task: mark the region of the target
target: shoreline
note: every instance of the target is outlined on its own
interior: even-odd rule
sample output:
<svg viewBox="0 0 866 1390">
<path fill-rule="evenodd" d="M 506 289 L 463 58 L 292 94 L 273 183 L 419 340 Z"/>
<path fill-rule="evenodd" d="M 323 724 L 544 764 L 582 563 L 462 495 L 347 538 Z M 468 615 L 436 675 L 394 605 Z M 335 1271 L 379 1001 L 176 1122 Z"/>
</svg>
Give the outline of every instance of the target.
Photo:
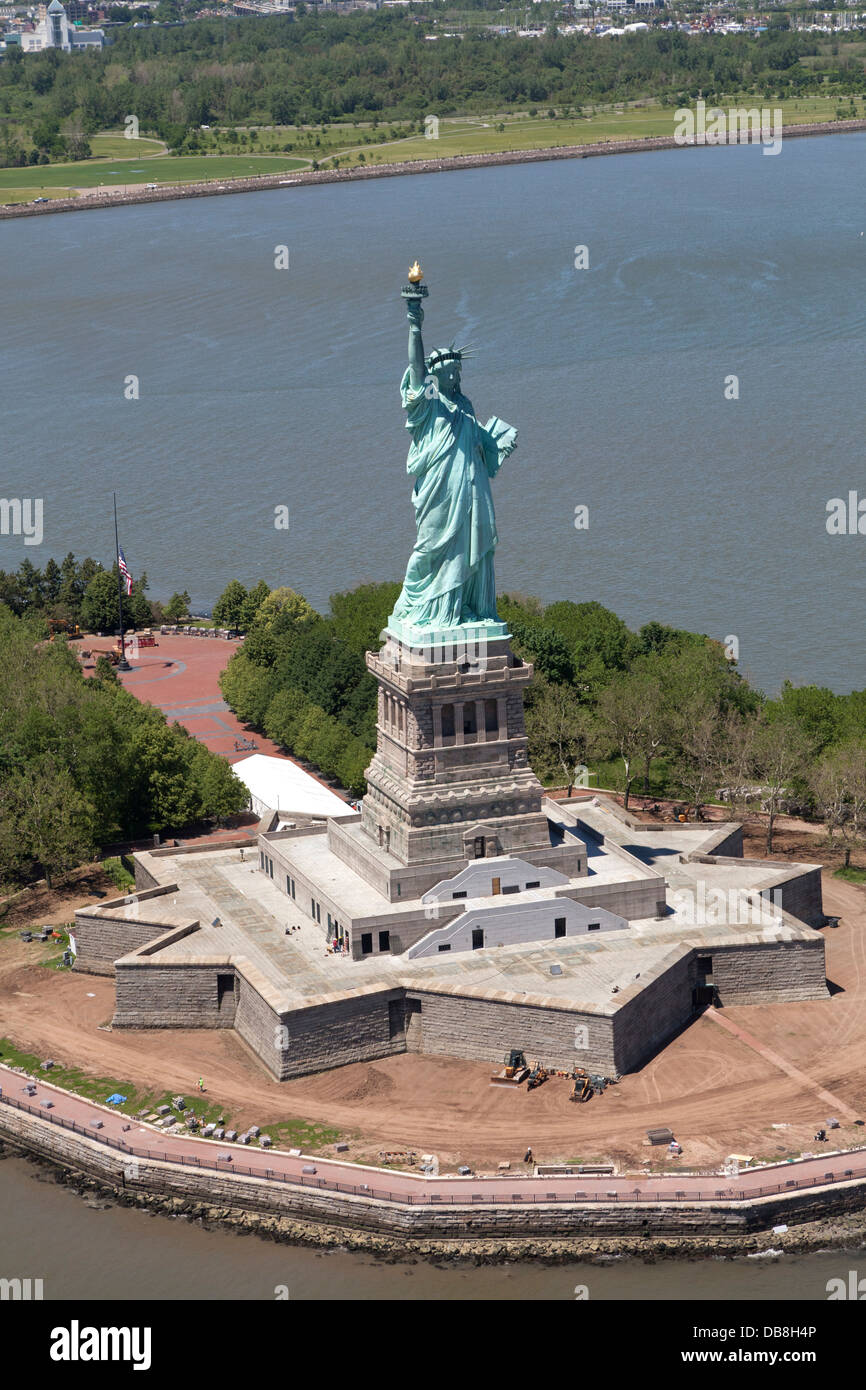
<svg viewBox="0 0 866 1390">
<path fill-rule="evenodd" d="M 706 143 L 680 143 L 672 135 L 624 140 L 613 140 L 582 145 L 462 155 L 340 170 L 286 171 L 282 174 L 200 183 L 179 184 L 134 192 L 113 192 L 109 189 L 91 196 L 50 200 L 43 204 L 28 203 L 0 205 L 0 219 L 36 216 L 66 212 L 271 190 L 291 186 L 296 187 L 455 171 L 463 169 L 674 150 L 707 149 Z M 800 138 L 866 131 L 866 118 L 791 125 L 783 134 L 783 138 Z M 746 140 L 724 143 L 761 144 L 760 140 Z"/>
<path fill-rule="evenodd" d="M 584 1191 L 571 1197 L 547 1191 L 557 1179 L 547 1176 L 544 1191 L 521 1201 L 477 1202 L 470 1192 L 458 1199 L 432 1195 L 419 1198 L 380 1192 L 370 1185 L 290 1176 L 280 1180 L 273 1150 L 274 1168 L 220 1170 L 204 1153 L 141 1152 L 125 1138 L 132 1121 L 114 1138 L 98 1118 L 86 1127 L 57 1112 L 37 1115 L 12 1097 L 4 1084 L 0 1106 L 0 1153 L 23 1154 L 54 1170 L 58 1182 L 117 1203 L 236 1230 L 247 1230 L 276 1241 L 330 1248 L 341 1247 L 394 1260 L 416 1255 L 488 1262 L 516 1259 L 539 1259 L 556 1263 L 599 1257 L 719 1257 L 797 1253 L 866 1244 L 866 1193 L 863 1176 L 847 1170 L 843 1181 L 809 1183 L 805 1190 L 794 1177 L 770 1194 L 722 1194 L 699 1201 L 684 1190 L 639 1201 L 615 1191 L 590 1201 Z M 122 1120 L 106 1106 L 87 1100 L 87 1111 Z M 329 1160 L 310 1159 L 311 1171 L 324 1170 Z M 380 1170 L 351 1166 L 360 1178 Z M 189 1141 L 212 1151 L 209 1140 Z"/>
<path fill-rule="evenodd" d="M 295 1247 L 345 1252 L 374 1258 L 380 1263 L 397 1264 L 419 1258 L 478 1266 L 533 1261 L 549 1267 L 575 1263 L 606 1264 L 621 1258 L 651 1265 L 663 1260 L 745 1259 L 749 1257 L 769 1259 L 826 1252 L 858 1251 L 866 1247 L 866 1211 L 857 1211 L 805 1222 L 782 1233 L 767 1231 L 725 1236 L 625 1235 L 611 1238 L 598 1235 L 532 1236 L 399 1237 L 340 1224 L 306 1220 L 302 1216 L 265 1212 L 162 1193 L 132 1191 L 66 1166 L 47 1154 L 24 1147 L 4 1135 L 0 1139 L 0 1158 L 22 1158 L 36 1170 L 49 1173 L 54 1184 L 70 1189 L 89 1204 L 135 1208 L 168 1219 L 198 1224 L 203 1230 L 219 1229 Z"/>
</svg>

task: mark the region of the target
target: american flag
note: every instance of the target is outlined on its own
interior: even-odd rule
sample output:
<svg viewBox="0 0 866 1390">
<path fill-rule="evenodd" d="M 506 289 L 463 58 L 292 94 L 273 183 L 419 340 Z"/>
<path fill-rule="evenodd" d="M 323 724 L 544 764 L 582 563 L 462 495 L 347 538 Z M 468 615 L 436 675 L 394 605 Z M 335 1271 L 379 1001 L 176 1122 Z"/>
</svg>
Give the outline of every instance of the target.
<svg viewBox="0 0 866 1390">
<path fill-rule="evenodd" d="M 132 592 L 133 584 L 132 577 L 125 560 L 122 550 L 121 548 L 118 553 L 118 566 L 120 573 L 123 578 L 125 587 L 125 591 L 129 596 Z"/>
</svg>

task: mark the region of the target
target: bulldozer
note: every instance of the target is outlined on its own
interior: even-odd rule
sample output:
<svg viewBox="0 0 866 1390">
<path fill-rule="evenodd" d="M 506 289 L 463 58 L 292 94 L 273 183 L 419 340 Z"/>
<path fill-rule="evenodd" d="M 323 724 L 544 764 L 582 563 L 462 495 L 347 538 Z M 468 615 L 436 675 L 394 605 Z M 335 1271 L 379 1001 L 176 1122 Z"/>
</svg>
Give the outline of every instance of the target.
<svg viewBox="0 0 866 1390">
<path fill-rule="evenodd" d="M 530 1073 L 527 1083 L 527 1089 L 532 1090 L 539 1086 L 548 1079 L 549 1073 L 540 1062 L 536 1061 Z"/>
<path fill-rule="evenodd" d="M 601 1095 L 610 1083 L 607 1078 L 599 1074 L 590 1074 L 582 1068 L 577 1068 L 572 1074 L 574 1081 L 574 1086 L 569 1100 L 584 1103 L 588 1101 L 595 1095 Z"/>
<path fill-rule="evenodd" d="M 529 1075 L 529 1070 L 524 1053 L 517 1049 L 511 1049 L 504 1059 L 504 1069 L 491 1077 L 491 1084 L 510 1086 L 519 1086 Z"/>
<path fill-rule="evenodd" d="M 71 620 L 55 618 L 50 618 L 47 620 L 50 635 L 48 640 L 53 642 L 56 636 L 69 636 L 75 638 L 79 637 L 81 633 L 79 625 Z"/>
<path fill-rule="evenodd" d="M 513 1078 L 517 1072 L 527 1068 L 526 1059 L 524 1053 L 517 1049 L 512 1049 L 505 1057 L 505 1065 L 506 1077 L 509 1079 Z"/>
<path fill-rule="evenodd" d="M 577 1072 L 575 1076 L 573 1089 L 570 1098 L 573 1102 L 585 1103 L 591 1099 L 594 1093 L 594 1088 L 591 1080 L 588 1074 L 584 1072 Z"/>
</svg>

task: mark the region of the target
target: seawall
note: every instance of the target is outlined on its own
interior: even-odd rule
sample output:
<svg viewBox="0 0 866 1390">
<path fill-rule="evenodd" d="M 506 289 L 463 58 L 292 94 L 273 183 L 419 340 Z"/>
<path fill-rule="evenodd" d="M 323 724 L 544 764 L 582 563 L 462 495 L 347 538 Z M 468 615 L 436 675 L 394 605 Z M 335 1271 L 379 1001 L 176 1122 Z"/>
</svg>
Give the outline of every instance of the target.
<svg viewBox="0 0 866 1390">
<path fill-rule="evenodd" d="M 649 152 L 660 150 L 683 150 L 708 147 L 680 143 L 672 135 L 571 146 L 445 157 L 411 162 L 360 167 L 345 170 L 291 171 L 245 179 L 217 178 L 209 182 L 176 185 L 132 192 L 106 192 L 69 199 L 52 199 L 46 204 L 13 204 L 0 206 L 0 218 L 27 217 L 73 211 L 270 190 L 291 185 L 299 186 L 455 171 L 460 169 Z M 789 126 L 783 133 L 786 139 L 866 130 L 866 120 L 853 119 Z"/>
<path fill-rule="evenodd" d="M 234 1226 L 242 1225 L 289 1232 L 281 1238 L 292 1239 L 291 1223 L 322 1230 L 322 1243 L 334 1244 L 334 1231 L 357 1233 L 369 1248 L 367 1237 L 384 1237 L 401 1251 L 431 1240 L 470 1256 L 477 1242 L 522 1242 L 525 1251 L 540 1242 L 568 1241 L 573 1254 L 577 1243 L 613 1240 L 619 1249 L 623 1240 L 700 1243 L 698 1248 L 755 1248 L 755 1238 L 777 1226 L 853 1218 L 856 1225 L 866 1202 L 866 1174 L 824 1186 L 808 1186 L 743 1200 L 714 1201 L 711 1191 L 720 1180 L 712 1175 L 699 1180 L 707 1193 L 698 1200 L 605 1200 L 604 1194 L 590 1201 L 550 1200 L 543 1178 L 534 1197 L 512 1202 L 506 1189 L 497 1201 L 471 1201 L 471 1192 L 435 1201 L 388 1192 L 389 1171 L 345 1167 L 346 1176 L 357 1180 L 338 1184 L 317 1178 L 284 1180 L 240 1171 L 218 1171 L 214 1165 L 216 1145 L 204 1145 L 214 1156 L 187 1162 L 141 1157 L 121 1143 L 78 1132 L 80 1126 L 30 1113 L 5 1095 L 0 1100 L 0 1140 L 109 1189 L 113 1195 L 133 1204 L 153 1206 Z M 369 1190 L 363 1190 L 362 1178 L 371 1178 Z"/>
</svg>

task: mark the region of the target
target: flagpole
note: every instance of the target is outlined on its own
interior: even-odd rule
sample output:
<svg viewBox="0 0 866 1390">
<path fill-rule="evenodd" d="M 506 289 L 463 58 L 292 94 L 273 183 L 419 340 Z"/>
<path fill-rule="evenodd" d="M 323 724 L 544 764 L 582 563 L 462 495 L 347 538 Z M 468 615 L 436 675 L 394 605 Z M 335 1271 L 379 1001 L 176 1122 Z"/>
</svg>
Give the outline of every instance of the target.
<svg viewBox="0 0 866 1390">
<path fill-rule="evenodd" d="M 128 671 L 132 669 L 126 659 L 122 609 L 122 577 L 120 571 L 120 557 L 118 533 L 116 501 L 116 493 L 113 492 L 115 537 L 115 561 L 117 569 L 118 583 L 118 606 L 120 633 L 121 654 L 117 669 L 121 671 Z"/>
</svg>

